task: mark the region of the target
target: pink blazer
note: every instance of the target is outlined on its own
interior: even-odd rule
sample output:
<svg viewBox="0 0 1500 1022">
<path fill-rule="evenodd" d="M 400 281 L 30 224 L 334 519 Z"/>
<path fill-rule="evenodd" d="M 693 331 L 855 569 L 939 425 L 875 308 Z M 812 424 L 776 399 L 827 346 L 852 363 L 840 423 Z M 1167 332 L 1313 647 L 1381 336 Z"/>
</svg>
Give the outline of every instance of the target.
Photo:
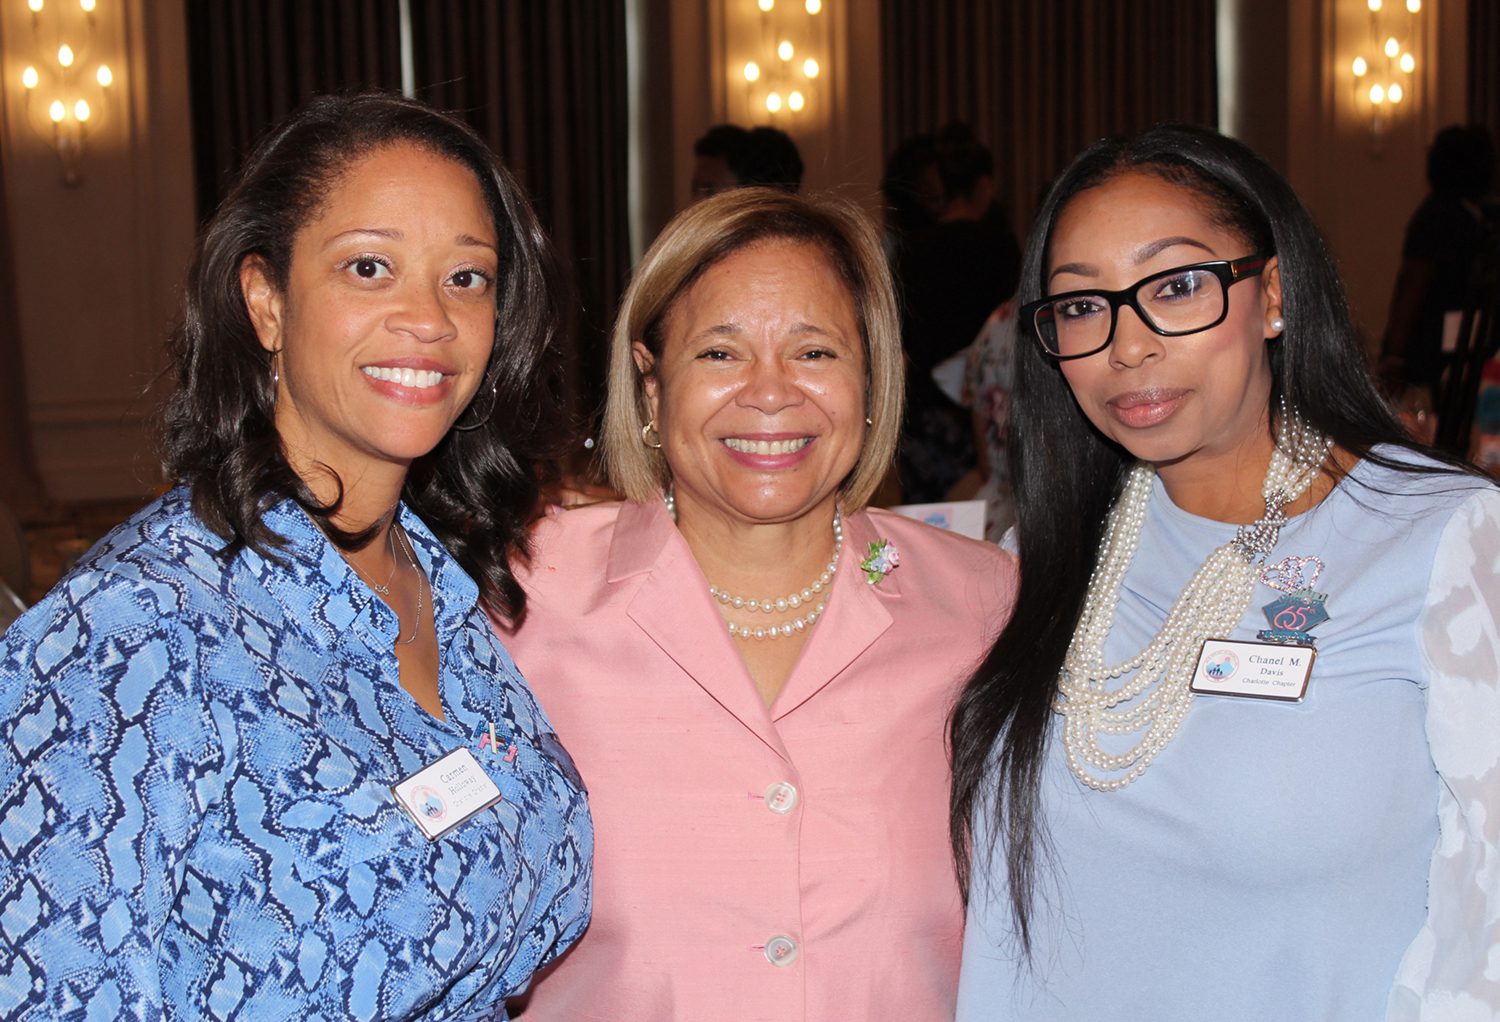
<svg viewBox="0 0 1500 1022">
<path fill-rule="evenodd" d="M 605 504 L 568 512 L 539 525 L 531 571 L 523 579 L 531 602 L 521 629 L 500 632 L 586 780 L 597 833 L 593 924 L 575 948 L 535 984 L 524 1020 L 720 1022 L 877 1019 L 951 1020 L 954 1012 L 963 917 L 948 847 L 945 718 L 958 689 L 997 633 L 1014 597 L 1014 561 L 995 548 L 876 510 L 846 517 L 844 556 L 823 615 L 774 706 L 765 708 L 708 592 L 708 584 L 662 504 Z M 867 584 L 858 564 L 877 537 L 892 541 L 902 562 L 876 586 Z"/>
</svg>

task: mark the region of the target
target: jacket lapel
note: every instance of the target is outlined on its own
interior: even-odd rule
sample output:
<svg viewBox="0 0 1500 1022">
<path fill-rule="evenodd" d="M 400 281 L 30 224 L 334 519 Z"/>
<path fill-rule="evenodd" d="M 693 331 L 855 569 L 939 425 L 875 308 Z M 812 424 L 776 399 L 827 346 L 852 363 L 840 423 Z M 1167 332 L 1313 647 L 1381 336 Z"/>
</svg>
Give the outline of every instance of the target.
<svg viewBox="0 0 1500 1022">
<path fill-rule="evenodd" d="M 657 502 L 644 505 L 625 502 L 614 530 L 607 577 L 611 584 L 644 575 L 626 610 L 629 616 L 657 646 L 692 678 L 696 684 L 783 759 L 789 758 L 768 712 L 707 591 L 709 585 L 663 505 Z"/>
<path fill-rule="evenodd" d="M 826 607 L 786 683 L 770 709 L 773 719 L 780 720 L 822 689 L 876 641 L 893 623 L 889 604 L 900 598 L 900 567 L 885 576 L 877 585 L 869 585 L 859 563 L 866 558 L 870 542 L 880 539 L 869 515 L 862 513 L 846 516 L 844 528 L 846 543 Z"/>
</svg>

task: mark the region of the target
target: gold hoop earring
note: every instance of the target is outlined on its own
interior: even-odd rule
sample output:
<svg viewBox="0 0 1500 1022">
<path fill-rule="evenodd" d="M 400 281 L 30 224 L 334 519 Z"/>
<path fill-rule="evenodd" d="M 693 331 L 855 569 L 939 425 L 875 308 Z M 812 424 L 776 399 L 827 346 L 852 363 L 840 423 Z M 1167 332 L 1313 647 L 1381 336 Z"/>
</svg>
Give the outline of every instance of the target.
<svg viewBox="0 0 1500 1022">
<path fill-rule="evenodd" d="M 641 438 L 644 445 L 654 450 L 660 450 L 663 446 L 660 440 L 660 436 L 653 417 L 641 430 Z M 656 434 L 656 442 L 652 443 L 647 434 Z"/>
</svg>

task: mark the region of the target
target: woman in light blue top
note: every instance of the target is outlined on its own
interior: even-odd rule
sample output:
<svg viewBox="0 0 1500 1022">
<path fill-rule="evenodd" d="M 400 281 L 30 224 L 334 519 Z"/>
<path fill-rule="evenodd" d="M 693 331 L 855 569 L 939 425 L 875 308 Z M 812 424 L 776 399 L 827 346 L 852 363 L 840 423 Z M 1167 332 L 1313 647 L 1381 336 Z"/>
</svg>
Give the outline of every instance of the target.
<svg viewBox="0 0 1500 1022">
<path fill-rule="evenodd" d="M 0 637 L 0 1016 L 6 1019 L 489 1020 L 505 1018 L 504 1001 L 581 934 L 589 914 L 592 829 L 581 782 L 485 614 L 517 615 L 525 598 L 509 568 L 538 495 L 528 466 L 539 451 L 557 312 L 546 241 L 519 189 L 470 128 L 421 104 L 379 94 L 316 100 L 267 136 L 201 238 L 175 354 L 179 388 L 169 406 L 164 441 L 176 488 L 111 533 L 42 601 Z"/>
<path fill-rule="evenodd" d="M 1500 495 L 1487 480 L 1409 442 L 1370 385 L 1335 270 L 1315 225 L 1284 181 L 1243 145 L 1203 129 L 1166 126 L 1091 147 L 1062 175 L 1042 208 L 1023 268 L 1012 445 L 1022 583 L 1014 616 L 961 698 L 949 727 L 955 767 L 951 826 L 969 903 L 958 1019 L 1042 1022 L 1490 1019 L 1500 1017 Z"/>
</svg>

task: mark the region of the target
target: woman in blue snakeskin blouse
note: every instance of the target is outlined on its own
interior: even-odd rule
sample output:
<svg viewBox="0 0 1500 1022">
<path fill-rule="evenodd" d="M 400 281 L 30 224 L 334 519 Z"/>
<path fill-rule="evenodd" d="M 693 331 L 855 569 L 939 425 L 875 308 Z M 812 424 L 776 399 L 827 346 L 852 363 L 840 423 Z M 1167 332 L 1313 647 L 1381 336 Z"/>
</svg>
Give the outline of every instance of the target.
<svg viewBox="0 0 1500 1022">
<path fill-rule="evenodd" d="M 114 531 L 0 640 L 0 1016 L 9 1019 L 505 1019 L 504 1000 L 576 939 L 588 921 L 592 830 L 581 781 L 484 614 L 518 615 L 525 599 L 506 565 L 526 552 L 524 528 L 537 497 L 529 466 L 546 439 L 558 312 L 549 247 L 520 189 L 468 127 L 418 104 L 380 94 L 316 100 L 265 138 L 201 239 L 173 352 L 179 385 L 164 422 L 167 469 L 180 485 Z"/>
</svg>

